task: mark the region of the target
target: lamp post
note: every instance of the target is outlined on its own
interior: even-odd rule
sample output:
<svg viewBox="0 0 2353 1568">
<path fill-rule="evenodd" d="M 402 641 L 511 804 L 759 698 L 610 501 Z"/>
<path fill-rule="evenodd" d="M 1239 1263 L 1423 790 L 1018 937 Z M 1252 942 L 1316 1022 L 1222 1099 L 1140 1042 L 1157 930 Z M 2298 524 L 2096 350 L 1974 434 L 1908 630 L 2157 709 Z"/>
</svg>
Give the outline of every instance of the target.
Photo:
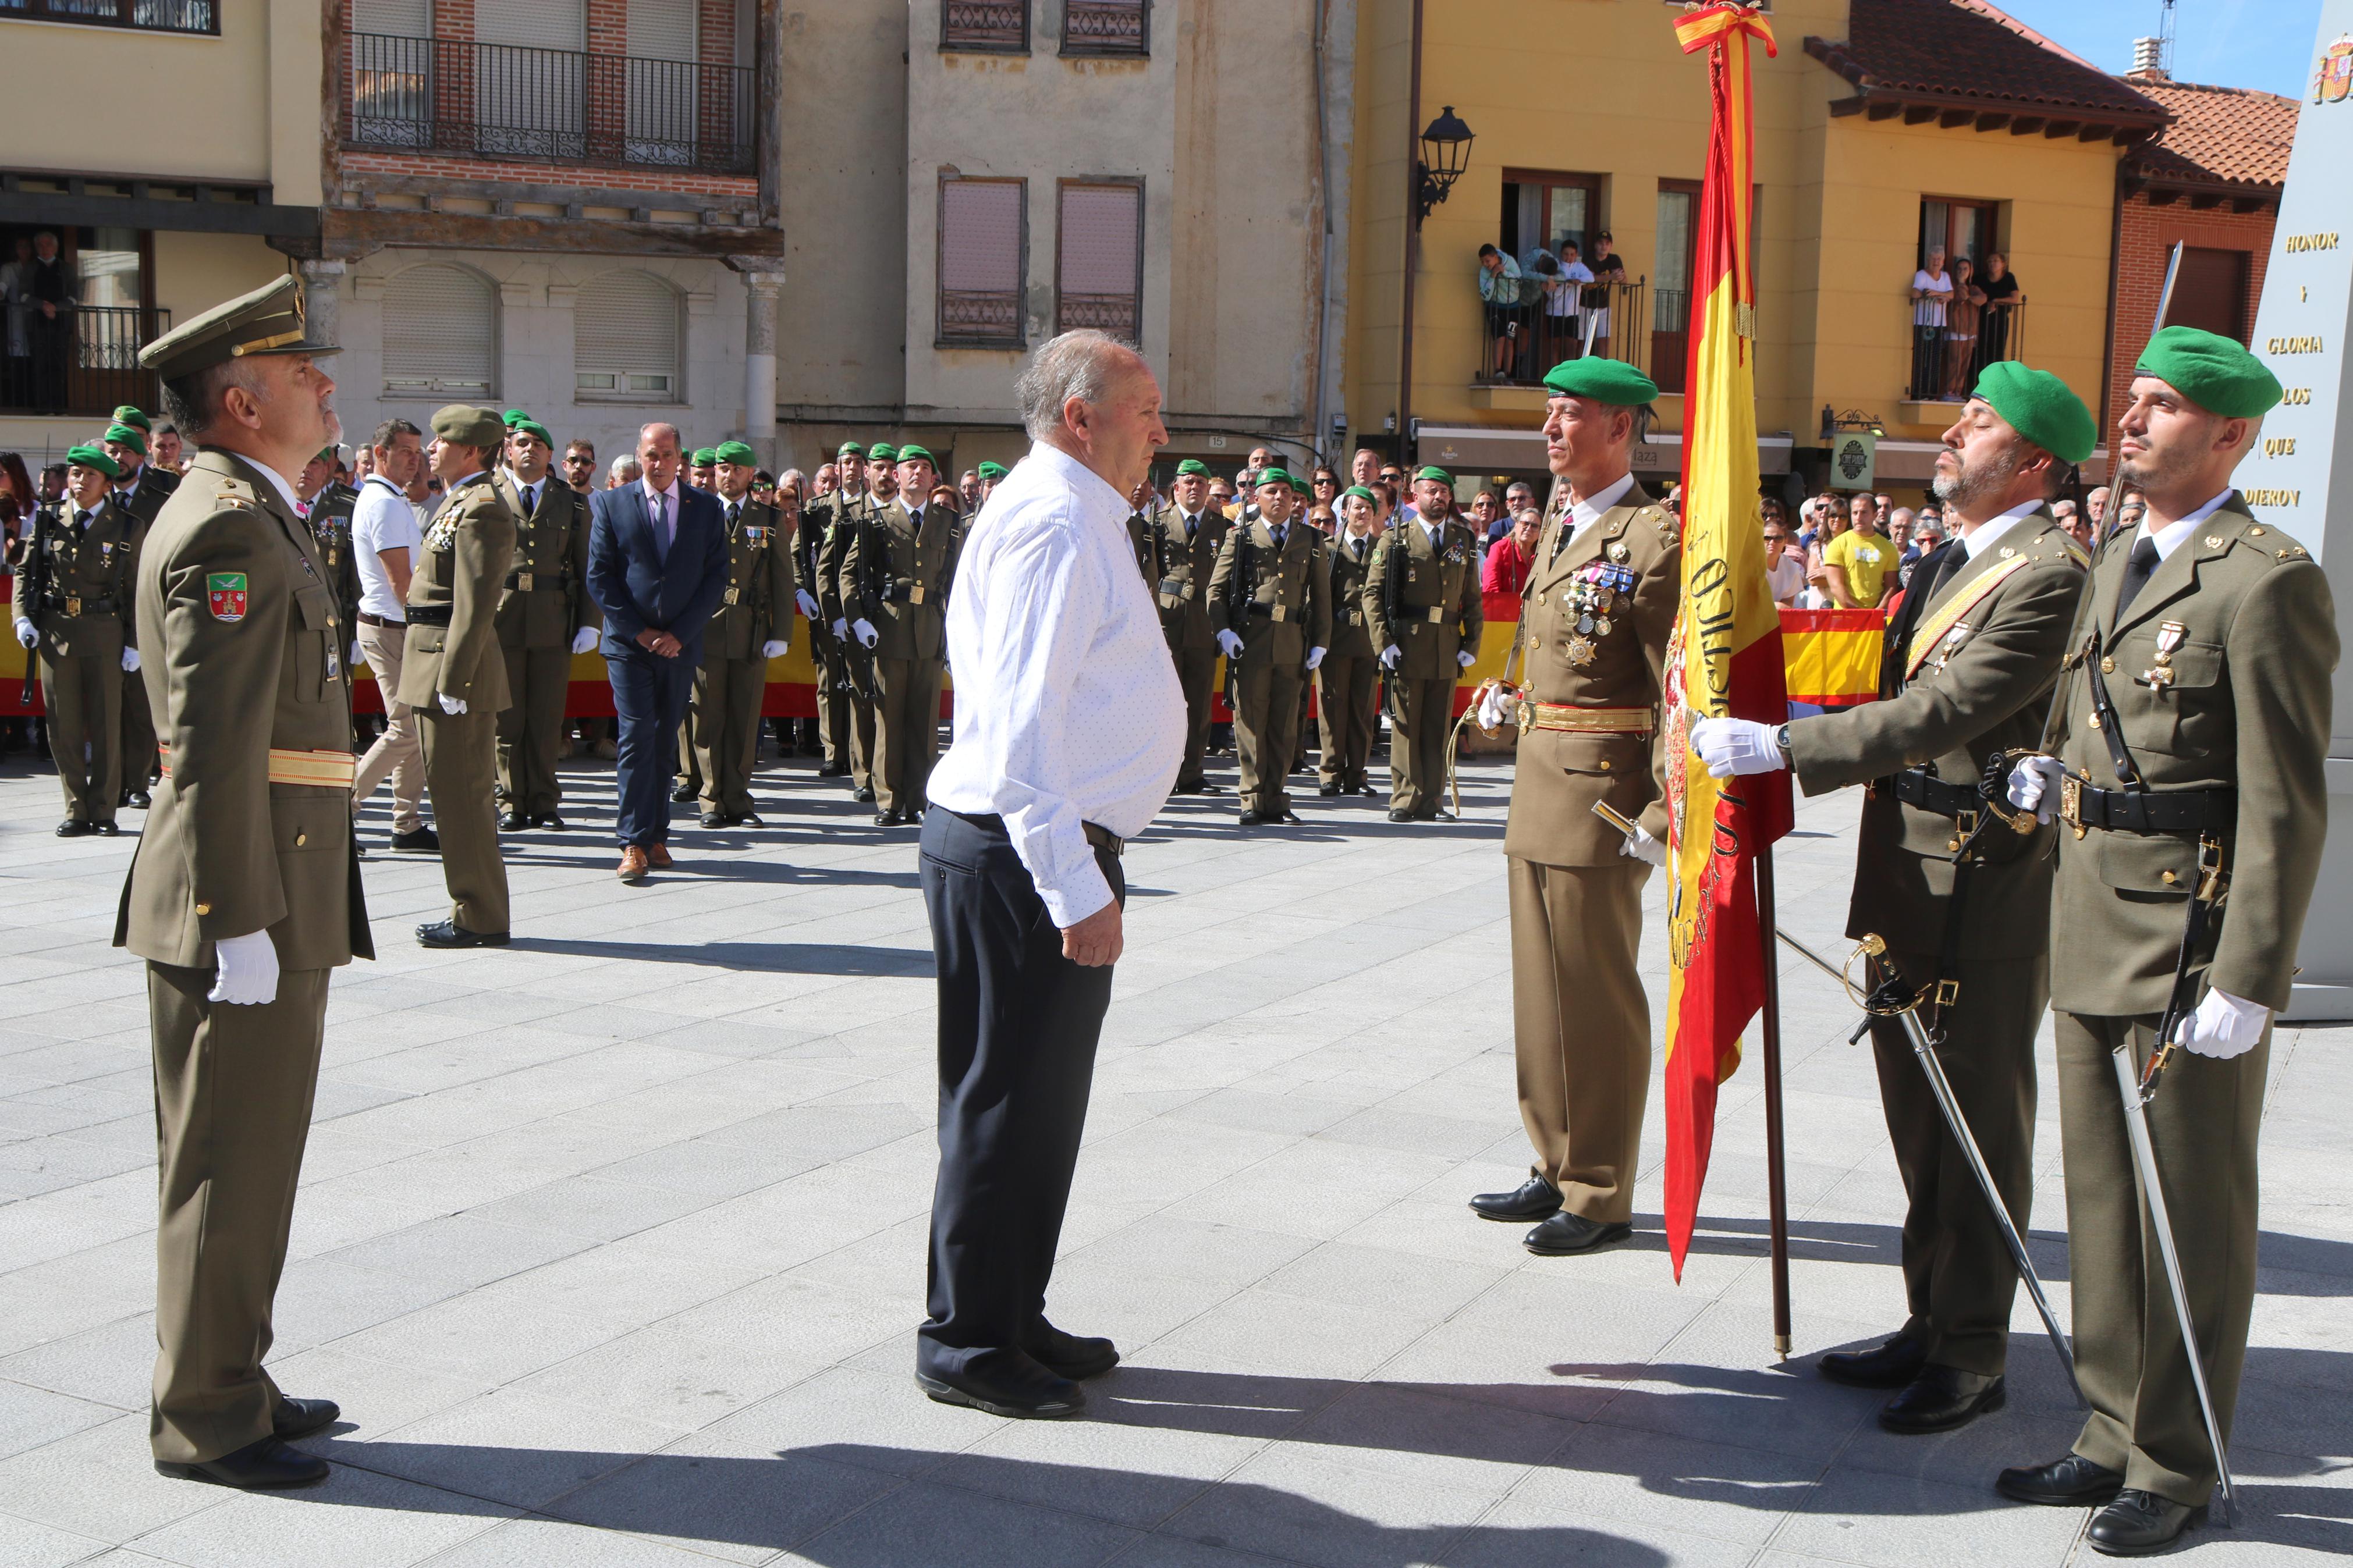
<svg viewBox="0 0 2353 1568">
<path fill-rule="evenodd" d="M 1465 122 L 1456 116 L 1451 104 L 1422 132 L 1419 141 L 1421 155 L 1417 163 L 1417 226 L 1447 199 L 1453 185 L 1464 171 L 1474 135 Z"/>
</svg>

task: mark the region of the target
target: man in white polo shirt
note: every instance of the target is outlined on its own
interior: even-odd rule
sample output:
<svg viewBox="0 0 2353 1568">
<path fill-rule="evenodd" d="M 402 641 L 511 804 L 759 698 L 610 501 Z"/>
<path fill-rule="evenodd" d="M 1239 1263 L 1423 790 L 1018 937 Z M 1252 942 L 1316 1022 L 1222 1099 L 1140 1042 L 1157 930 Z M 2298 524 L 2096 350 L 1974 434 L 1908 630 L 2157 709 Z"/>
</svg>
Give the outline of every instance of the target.
<svg viewBox="0 0 2353 1568">
<path fill-rule="evenodd" d="M 423 546 L 417 510 L 406 493 L 424 467 L 422 435 L 415 424 L 395 417 L 377 427 L 371 447 L 375 470 L 361 487 L 351 521 L 353 553 L 362 590 L 356 631 L 359 648 L 383 695 L 386 726 L 360 763 L 354 782 L 354 808 L 363 805 L 389 773 L 394 793 L 393 847 L 397 850 L 438 850 L 438 836 L 421 821 L 424 773 L 421 740 L 409 708 L 394 699 L 399 684 L 406 627 L 405 604 L 416 552 Z"/>
</svg>

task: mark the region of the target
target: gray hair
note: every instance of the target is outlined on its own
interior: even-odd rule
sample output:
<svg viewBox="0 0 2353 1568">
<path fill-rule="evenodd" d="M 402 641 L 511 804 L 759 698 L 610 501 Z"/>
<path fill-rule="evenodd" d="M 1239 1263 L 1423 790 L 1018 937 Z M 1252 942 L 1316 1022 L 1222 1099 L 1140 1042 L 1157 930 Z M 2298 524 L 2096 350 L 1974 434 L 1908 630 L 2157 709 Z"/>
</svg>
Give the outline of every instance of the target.
<svg viewBox="0 0 2353 1568">
<path fill-rule="evenodd" d="M 1134 345 L 1096 329 L 1079 329 L 1061 333 L 1041 345 L 1016 382 L 1016 400 L 1025 429 L 1032 439 L 1042 440 L 1061 429 L 1063 411 L 1071 398 L 1094 405 L 1107 401 L 1119 373 L 1137 355 Z"/>
<path fill-rule="evenodd" d="M 633 455 L 624 454 L 614 458 L 609 466 L 608 471 L 612 477 L 624 482 L 632 481 L 642 475 L 642 467 Z"/>
</svg>

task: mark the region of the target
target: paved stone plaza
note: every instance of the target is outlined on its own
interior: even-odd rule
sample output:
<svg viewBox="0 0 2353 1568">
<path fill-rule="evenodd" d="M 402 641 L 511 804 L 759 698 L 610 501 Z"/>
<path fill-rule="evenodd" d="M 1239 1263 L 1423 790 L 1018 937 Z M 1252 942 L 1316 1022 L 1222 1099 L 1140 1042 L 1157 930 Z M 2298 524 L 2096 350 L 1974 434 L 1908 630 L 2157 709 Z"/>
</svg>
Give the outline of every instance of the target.
<svg viewBox="0 0 2353 1568">
<path fill-rule="evenodd" d="M 1660 1238 L 1656 1093 L 1634 1244 L 1584 1260 L 1537 1260 L 1463 1199 L 1520 1180 L 1500 837 L 1508 765 L 1472 766 L 1462 824 L 1391 826 L 1379 802 L 1301 801 L 1306 827 L 1242 836 L 1228 805 L 1180 801 L 1130 854 L 1129 927 L 1051 1310 L 1068 1329 L 1116 1335 L 1127 1357 L 1077 1424 L 1016 1424 L 927 1403 L 910 1380 L 934 1161 L 931 962 L 910 831 L 884 832 L 804 762 L 763 770 L 764 832 L 680 832 L 681 868 L 636 890 L 614 882 L 609 766 L 566 764 L 572 834 L 510 839 L 516 944 L 505 952 L 427 953 L 409 929 L 447 911 L 436 860 L 383 855 L 385 808 L 367 814 L 366 885 L 383 958 L 339 975 L 272 1366 L 288 1392 L 340 1399 L 346 1422 L 310 1446 L 340 1464 L 327 1487 L 273 1499 L 159 1479 L 149 1468 L 145 1410 L 153 1352 L 153 1139 L 142 968 L 107 944 L 132 838 L 56 840 L 57 783 L 18 753 L 0 776 L 0 1565 L 693 1564 L 1181 1568 L 1859 1563 L 1900 1568 L 2086 1561 L 2082 1512 L 2010 1507 L 1989 1490 L 2000 1464 L 2055 1457 L 2075 1430 L 2063 1379 L 2021 1295 L 2008 1412 L 1944 1439 L 1890 1438 L 1872 1420 L 1878 1396 L 1816 1380 L 1810 1358 L 1896 1326 L 1901 1195 L 1852 1014 L 1836 990 L 1794 960 L 1784 967 L 1797 1356 L 1772 1357 L 1759 1075 L 1753 1062 L 1727 1087 L 1698 1244 L 1678 1288 Z M 2191 1536 L 2201 1564 L 2313 1563 L 2353 1552 L 2353 1178 L 2345 1164 L 2353 1073 L 2344 1029 L 2281 1032 L 2264 1131 L 2263 1268 L 2235 1456 L 2252 1515 L 2244 1529 Z M 1807 805 L 1778 863 L 1785 924 L 1829 946 L 1842 923 L 1855 797 Z M 2066 1291 L 2055 1096 L 2045 1090 L 2033 1249 L 2063 1313 Z"/>
</svg>

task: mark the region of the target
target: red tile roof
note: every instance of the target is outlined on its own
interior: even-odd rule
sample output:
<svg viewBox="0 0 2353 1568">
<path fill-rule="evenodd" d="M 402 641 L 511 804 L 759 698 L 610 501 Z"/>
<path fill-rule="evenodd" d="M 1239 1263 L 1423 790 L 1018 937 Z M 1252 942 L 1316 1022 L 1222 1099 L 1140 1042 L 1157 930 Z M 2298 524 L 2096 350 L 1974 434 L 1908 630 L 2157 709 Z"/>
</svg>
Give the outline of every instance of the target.
<svg viewBox="0 0 2353 1568">
<path fill-rule="evenodd" d="M 1863 97 L 2152 130 L 2165 123 L 2166 110 L 2150 98 L 2022 26 L 1986 0 L 1852 0 L 1847 38 L 1839 43 L 1809 37 L 1806 50 L 1862 89 Z"/>
<path fill-rule="evenodd" d="M 2256 90 L 2158 80 L 2138 76 L 2127 79 L 2136 89 L 2171 110 L 2174 120 L 2157 141 L 2136 150 L 2129 162 L 2134 174 L 2165 184 L 2256 186 L 2275 190 L 2284 184 L 2300 107 L 2296 100 Z"/>
</svg>

